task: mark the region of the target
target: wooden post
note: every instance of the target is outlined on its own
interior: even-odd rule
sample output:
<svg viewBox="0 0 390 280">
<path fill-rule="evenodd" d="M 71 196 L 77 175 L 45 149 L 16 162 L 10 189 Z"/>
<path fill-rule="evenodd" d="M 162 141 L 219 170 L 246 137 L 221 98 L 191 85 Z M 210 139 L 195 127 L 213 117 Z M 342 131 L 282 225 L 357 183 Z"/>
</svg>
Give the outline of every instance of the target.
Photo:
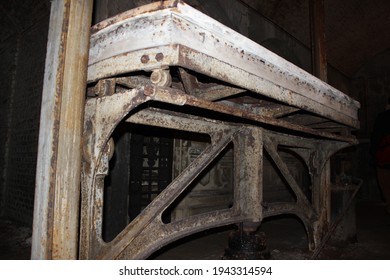
<svg viewBox="0 0 390 280">
<path fill-rule="evenodd" d="M 326 53 L 325 32 L 325 27 L 324 4 L 324 0 L 309 0 L 310 12 L 311 37 L 312 53 L 312 62 L 313 74 L 322 80 L 326 82 L 327 80 L 327 57 Z"/>
<path fill-rule="evenodd" d="M 85 98 L 87 68 L 93 0 L 56 0 L 52 2 L 47 49 L 41 112 L 35 197 L 31 259 L 76 259 L 78 250 L 79 199 L 80 187 L 81 157 L 81 140 Z"/>
</svg>

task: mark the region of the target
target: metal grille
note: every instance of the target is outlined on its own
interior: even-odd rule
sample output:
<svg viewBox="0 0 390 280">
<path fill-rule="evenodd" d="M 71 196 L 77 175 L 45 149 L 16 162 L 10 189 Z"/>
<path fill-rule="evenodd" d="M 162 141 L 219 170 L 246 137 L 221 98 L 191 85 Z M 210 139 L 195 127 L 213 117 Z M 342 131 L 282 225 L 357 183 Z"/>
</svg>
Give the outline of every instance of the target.
<svg viewBox="0 0 390 280">
<path fill-rule="evenodd" d="M 160 136 L 165 132 L 158 129 L 143 128 L 145 129 L 140 128 L 134 129 L 131 138 L 131 145 L 130 152 L 132 160 L 130 166 L 130 185 L 129 208 L 129 213 L 130 221 L 134 219 L 153 199 L 159 195 L 172 180 L 172 164 L 173 142 L 172 138 Z"/>
</svg>

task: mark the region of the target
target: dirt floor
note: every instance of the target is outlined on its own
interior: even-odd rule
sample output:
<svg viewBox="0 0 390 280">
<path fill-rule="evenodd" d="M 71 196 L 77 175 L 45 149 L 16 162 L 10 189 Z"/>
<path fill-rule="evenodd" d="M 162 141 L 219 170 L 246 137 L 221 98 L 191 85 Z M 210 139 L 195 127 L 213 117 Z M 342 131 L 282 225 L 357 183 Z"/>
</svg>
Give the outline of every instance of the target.
<svg viewBox="0 0 390 280">
<path fill-rule="evenodd" d="M 348 243 L 330 240 L 318 255 L 316 259 L 372 260 L 377 259 L 390 260 L 390 216 L 386 212 L 383 203 L 367 203 L 359 202 L 356 208 L 356 235 Z M 303 226 L 297 219 L 290 217 L 282 217 L 277 219 L 269 219 L 264 221 L 260 229 L 266 236 L 267 251 L 270 252 L 270 259 L 299 260 L 309 259 L 313 257 L 313 252 L 308 250 L 307 237 Z M 229 226 L 204 232 L 185 238 L 166 247 L 152 255 L 150 259 L 183 259 L 187 260 L 194 259 L 213 260 L 222 258 L 228 245 L 228 235 L 237 229 L 233 226 Z M 30 259 L 31 245 L 31 229 L 13 222 L 0 219 L 0 260 L 17 260 Z"/>
</svg>

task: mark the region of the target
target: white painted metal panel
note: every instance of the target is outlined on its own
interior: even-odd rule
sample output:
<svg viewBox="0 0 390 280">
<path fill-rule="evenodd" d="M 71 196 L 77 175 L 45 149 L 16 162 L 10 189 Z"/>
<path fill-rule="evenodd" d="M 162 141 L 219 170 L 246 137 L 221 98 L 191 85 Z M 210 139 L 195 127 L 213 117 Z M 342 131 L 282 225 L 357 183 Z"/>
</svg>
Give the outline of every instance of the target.
<svg viewBox="0 0 390 280">
<path fill-rule="evenodd" d="M 88 77 L 89 82 L 115 75 L 141 70 L 149 71 L 157 68 L 169 66 L 179 66 L 193 70 L 288 104 L 325 117 L 351 127 L 358 128 L 357 112 L 359 107 L 359 103 L 338 90 L 233 30 L 180 1 L 159 2 L 126 12 L 99 24 L 94 27 L 91 42 Z"/>
</svg>

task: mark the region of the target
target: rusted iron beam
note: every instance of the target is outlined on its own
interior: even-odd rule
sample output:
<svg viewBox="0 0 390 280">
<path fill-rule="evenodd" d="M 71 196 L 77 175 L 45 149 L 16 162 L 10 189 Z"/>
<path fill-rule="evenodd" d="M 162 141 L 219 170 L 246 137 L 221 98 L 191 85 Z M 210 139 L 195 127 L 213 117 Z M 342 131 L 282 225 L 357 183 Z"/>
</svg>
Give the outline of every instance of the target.
<svg viewBox="0 0 390 280">
<path fill-rule="evenodd" d="M 288 184 L 294 192 L 297 198 L 296 202 L 292 203 L 278 203 L 264 204 L 264 217 L 279 215 L 285 213 L 293 214 L 299 217 L 303 222 L 306 228 L 309 239 L 309 248 L 313 250 L 321 242 L 323 234 L 328 230 L 330 214 L 330 175 L 329 160 L 332 155 L 337 151 L 350 145 L 345 142 L 325 140 L 323 139 L 311 139 L 299 137 L 267 131 L 264 137 L 264 141 L 265 149 L 269 152 L 272 159 L 277 164 L 278 168 L 285 178 Z M 303 161 L 306 165 L 311 179 L 311 188 L 312 194 L 310 203 L 301 190 L 297 183 L 290 173 L 283 161 L 278 155 L 277 146 L 295 152 Z"/>
<path fill-rule="evenodd" d="M 85 108 L 84 134 L 83 137 L 83 158 L 82 167 L 81 190 L 82 201 L 81 202 L 80 250 L 79 258 L 83 259 L 87 259 L 94 255 L 94 250 L 99 249 L 98 245 L 103 242 L 101 238 L 102 222 L 104 178 L 108 172 L 108 163 L 110 156 L 110 148 L 108 145 L 110 137 L 118 123 L 132 110 L 141 104 L 149 100 L 145 94 L 143 88 L 131 90 L 121 93 L 94 98 L 89 99 L 86 103 Z"/>
<path fill-rule="evenodd" d="M 170 240 L 174 237 L 178 238 L 187 232 L 183 224 L 183 232 L 173 225 L 162 228 L 160 217 L 162 213 L 184 189 L 221 151 L 231 141 L 232 137 L 225 126 L 214 123 L 213 128 L 206 124 L 202 130 L 212 136 L 212 143 L 192 165 L 188 168 L 162 193 L 129 225 L 110 243 L 106 244 L 101 240 L 102 208 L 103 199 L 102 195 L 103 179 L 107 172 L 108 162 L 105 151 L 104 144 L 112 131 L 111 127 L 139 104 L 143 103 L 138 101 L 143 92 L 138 90 L 133 90 L 128 93 L 117 94 L 118 96 L 108 96 L 95 100 L 90 100 L 87 105 L 86 126 L 86 144 L 92 149 L 88 154 L 95 155 L 87 157 L 91 160 L 84 163 L 82 219 L 82 231 L 81 258 L 121 258 L 123 254 L 128 255 L 132 258 L 150 253 L 157 246 L 162 246 L 166 240 Z M 236 214 L 232 213 L 228 215 L 221 213 L 213 219 L 209 214 L 209 223 L 205 223 L 208 219 L 188 221 L 187 234 L 218 225 L 228 224 L 238 220 L 239 212 L 235 210 Z M 136 246 L 138 239 L 149 238 L 154 242 L 145 243 L 141 242 L 142 246 Z M 118 106 L 126 99 L 131 106 Z M 191 124 L 198 123 L 199 129 L 201 120 L 192 120 Z M 177 124 L 182 125 L 182 120 L 178 120 Z M 170 234 L 161 236 L 163 231 Z M 172 232 L 167 231 L 171 226 Z M 164 123 L 170 126 L 171 122 Z M 185 124 L 188 128 L 192 125 Z M 106 112 L 110 108 L 112 112 Z M 112 106 L 116 102 L 117 106 Z M 221 217 L 225 215 L 226 219 Z"/>
<path fill-rule="evenodd" d="M 85 146 L 92 150 L 85 154 L 89 160 L 84 163 L 82 217 L 82 237 L 80 249 L 81 258 L 124 259 L 132 259 L 145 258 L 162 246 L 187 235 L 209 228 L 240 222 L 244 222 L 247 227 L 256 228 L 264 217 L 282 214 L 294 214 L 302 220 L 307 231 L 311 250 L 321 241 L 321 230 L 326 230 L 328 225 L 329 193 L 329 176 L 328 159 L 334 152 L 343 147 L 348 146 L 348 142 L 307 138 L 273 132 L 254 126 L 247 126 L 242 123 L 225 123 L 221 121 L 165 109 L 146 107 L 148 108 L 131 113 L 137 106 L 153 100 L 178 105 L 184 105 L 189 97 L 179 91 L 160 87 L 147 86 L 141 88 L 89 100 L 86 107 Z M 110 243 L 105 243 L 102 239 L 102 217 L 104 178 L 108 171 L 108 152 L 105 146 L 116 125 L 124 118 L 128 122 L 184 131 L 207 134 L 211 136 L 211 145 L 181 174 L 149 206 Z M 161 215 L 178 196 L 230 142 L 233 142 L 235 151 L 235 179 L 233 208 L 217 211 L 166 224 L 162 223 Z M 262 197 L 262 158 L 263 142 L 267 150 L 297 197 L 296 203 L 280 203 L 264 204 Z M 312 177 L 313 191 L 313 204 L 306 198 L 277 151 L 278 146 L 290 149 L 302 157 Z M 213 105 L 222 105 L 209 102 L 208 110 Z"/>
<path fill-rule="evenodd" d="M 43 90 L 36 181 L 32 246 L 32 259 L 76 259 L 78 250 L 79 198 L 80 189 L 81 141 L 86 83 L 90 28 L 93 0 L 83 1 L 58 0 L 52 2 Z"/>
<path fill-rule="evenodd" d="M 140 111 L 133 114 L 126 119 L 126 121 L 132 123 L 158 127 L 162 127 L 181 131 L 185 131 L 195 133 L 209 134 L 213 134 L 213 130 L 209 128 L 218 124 L 218 128 L 217 131 L 224 128 L 226 129 L 230 127 L 224 124 L 224 123 L 209 119 L 200 117 L 187 115 L 182 113 L 149 107 L 149 108 Z"/>
<path fill-rule="evenodd" d="M 262 218 L 262 171 L 263 149 L 262 129 L 255 127 L 248 127 L 240 125 L 235 125 L 231 124 L 229 128 L 235 127 L 242 132 L 234 134 L 235 164 L 235 173 L 236 183 L 235 192 L 236 202 L 239 203 L 240 211 L 247 219 L 247 222 L 256 223 L 260 223 Z M 149 108 L 136 113 L 125 121 L 133 123 L 148 125 L 193 132 L 212 134 L 213 128 L 217 125 L 216 131 L 223 129 L 227 130 L 229 127 L 222 123 L 208 119 L 185 115 L 158 109 Z"/>
<path fill-rule="evenodd" d="M 117 123 L 139 105 L 153 99 L 153 91 L 141 88 L 122 93 L 91 99 L 87 102 L 85 132 L 86 160 L 83 164 L 82 209 L 82 236 L 80 250 L 82 258 L 101 258 L 105 259 L 122 258 L 143 258 L 162 246 L 179 238 L 205 229 L 244 221 L 252 225 L 259 224 L 262 219 L 262 209 L 261 205 L 262 197 L 262 132 L 261 128 L 232 124 L 226 124 L 220 121 L 207 119 L 199 116 L 193 116 L 174 112 L 168 113 L 164 110 L 150 108 L 138 111 L 125 120 L 132 122 L 186 131 L 209 134 L 211 138 L 211 144 L 156 198 L 143 210 L 142 214 L 134 220 L 110 243 L 105 243 L 101 238 L 104 177 L 108 171 L 108 153 L 105 144 Z M 216 211 L 198 216 L 191 217 L 183 221 L 177 221 L 167 224 L 162 223 L 161 216 L 168 207 L 229 144 L 233 143 L 236 150 L 235 157 L 236 172 L 239 180 L 235 180 L 235 191 L 233 207 L 229 209 Z M 180 96 L 170 96 L 165 99 L 181 100 Z"/>
<path fill-rule="evenodd" d="M 168 224 L 163 225 L 155 221 L 146 227 L 144 231 L 145 234 L 141 234 L 136 237 L 127 248 L 118 255 L 117 259 L 144 259 L 148 257 L 157 250 L 181 238 L 209 229 L 234 224 L 239 222 L 243 219 L 237 212 L 232 209 L 223 209 L 194 216 Z M 149 234 L 153 232 L 156 234 Z"/>
<path fill-rule="evenodd" d="M 315 218 L 316 213 L 309 201 L 296 181 L 286 165 L 278 153 L 277 150 L 278 143 L 273 142 L 269 138 L 265 136 L 264 139 L 265 148 L 268 153 L 280 171 L 282 175 L 288 183 L 291 188 L 296 196 L 297 203 L 300 207 L 306 214 L 310 218 L 314 216 Z"/>
<path fill-rule="evenodd" d="M 116 78 L 116 82 L 117 84 L 125 86 L 129 88 L 135 88 L 146 85 L 151 85 L 151 81 L 147 77 L 135 76 L 131 76 L 129 77 L 120 77 Z"/>
<path fill-rule="evenodd" d="M 262 204 L 261 191 L 261 171 L 254 171 L 253 167 L 257 170 L 261 165 L 262 152 L 255 146 L 262 147 L 262 137 L 256 132 L 258 128 L 247 128 L 233 125 L 237 131 L 233 137 L 228 135 L 223 136 L 224 141 L 233 139 L 236 150 L 236 178 L 241 178 L 235 188 L 234 208 L 210 213 L 168 224 L 161 224 L 160 216 L 169 203 L 173 202 L 173 196 L 168 199 L 159 197 L 155 204 L 150 204 L 148 210 L 152 220 L 144 225 L 140 224 L 134 224 L 120 234 L 114 242 L 119 242 L 115 249 L 111 247 L 112 243 L 107 244 L 101 241 L 100 237 L 101 233 L 102 179 L 96 178 L 95 185 L 89 187 L 100 193 L 89 206 L 95 208 L 89 215 L 97 219 L 91 222 L 93 234 L 93 242 L 88 245 L 92 251 L 88 258 L 119 258 L 132 259 L 145 258 L 157 249 L 181 237 L 209 228 L 240 222 L 250 223 L 255 226 L 265 217 L 287 213 L 296 215 L 302 220 L 306 228 L 312 249 L 318 241 L 318 220 L 316 215 L 311 215 L 307 212 L 315 213 L 312 207 L 303 207 L 301 203 Z M 135 113 L 129 117 L 127 121 L 136 123 L 187 131 L 214 134 L 213 140 L 220 138 L 218 131 L 228 132 L 228 127 L 218 121 L 204 119 L 200 117 L 157 109 L 149 108 Z M 270 142 L 274 145 L 283 145 L 287 147 L 314 151 L 320 147 L 324 140 L 306 139 L 299 137 L 267 131 L 267 138 L 273 139 L 265 141 L 269 150 Z M 312 170 L 313 174 L 321 176 L 322 172 L 317 169 L 324 165 L 319 162 L 311 163 L 312 158 L 303 153 L 303 158 L 308 166 L 313 165 L 317 168 Z M 182 183 L 188 180 L 192 180 L 199 172 L 189 176 L 182 174 L 182 178 L 173 184 L 182 189 L 188 183 Z M 287 181 L 297 189 L 296 182 L 287 175 L 288 171 L 284 170 Z M 207 161 L 212 160 L 209 156 L 215 157 L 206 150 L 204 156 Z M 316 161 L 323 161 L 331 154 L 326 152 L 324 157 L 317 157 Z M 277 165 L 283 169 L 280 157 Z M 157 207 L 161 203 L 165 204 L 163 208 Z M 253 151 L 253 156 L 244 151 Z M 222 146 L 214 152 L 221 151 Z M 274 158 L 279 157 L 271 152 Z M 202 168 L 208 165 L 202 163 Z M 335 141 L 337 150 L 339 145 Z M 297 197 L 301 196 L 299 190 Z M 95 135 L 96 131 L 89 134 Z M 139 230 L 142 234 L 136 234 Z M 155 232 L 157 236 L 150 233 Z M 107 168 L 102 168 L 107 172 Z"/>
<path fill-rule="evenodd" d="M 181 106 L 186 105 L 192 106 L 218 112 L 244 119 L 250 120 L 283 128 L 301 133 L 323 137 L 323 138 L 348 142 L 352 144 L 357 142 L 353 135 L 348 136 L 340 135 L 318 130 L 288 122 L 283 120 L 274 118 L 264 115 L 259 114 L 243 109 L 238 109 L 238 108 L 197 98 L 186 94 L 178 90 L 168 88 L 156 87 L 146 87 L 145 90 L 149 93 L 151 98 L 155 100 Z"/>
<path fill-rule="evenodd" d="M 203 84 L 199 82 L 195 76 L 188 73 L 183 68 L 179 68 L 180 77 L 184 86 L 185 92 L 190 95 L 192 95 L 198 98 L 212 101 L 232 96 L 247 91 L 244 89 L 223 85 L 215 84 Z"/>
<path fill-rule="evenodd" d="M 252 227 L 252 231 L 255 231 L 260 224 L 263 218 L 263 206 L 262 208 L 263 195 L 263 130 L 257 127 L 244 127 L 240 133 L 235 134 L 234 145 L 234 164 L 235 168 L 234 183 L 234 203 L 239 205 L 241 214 L 244 219 L 243 222 Z"/>
</svg>

